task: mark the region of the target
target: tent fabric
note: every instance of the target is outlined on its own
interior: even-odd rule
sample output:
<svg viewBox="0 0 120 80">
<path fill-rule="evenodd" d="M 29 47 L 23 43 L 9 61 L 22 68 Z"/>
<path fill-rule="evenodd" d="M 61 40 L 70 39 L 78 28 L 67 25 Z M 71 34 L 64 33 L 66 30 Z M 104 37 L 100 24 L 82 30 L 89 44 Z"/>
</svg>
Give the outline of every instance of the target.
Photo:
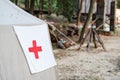
<svg viewBox="0 0 120 80">
<path fill-rule="evenodd" d="M 57 75 L 56 67 L 53 67 L 49 69 L 43 71 L 35 74 L 31 74 L 28 66 L 27 61 L 24 54 L 17 37 L 14 30 L 13 25 L 35 25 L 46 24 L 45 22 L 29 14 L 18 7 L 16 6 L 8 0 L 0 0 L 0 80 L 58 80 Z"/>
<path fill-rule="evenodd" d="M 82 9 L 82 13 L 88 13 L 89 11 L 90 4 L 90 0 L 84 0 L 82 5 L 83 5 Z M 106 10 L 105 8 L 106 13 L 105 11 L 106 14 L 110 14 L 111 2 L 116 0 L 104 0 Z M 95 3 L 94 8 L 93 14 L 94 13 L 96 13 L 97 9 L 96 5 L 97 7 L 97 3 Z"/>
<path fill-rule="evenodd" d="M 120 9 L 116 9 L 116 23 L 119 24 L 120 24 Z"/>
<path fill-rule="evenodd" d="M 84 0 L 82 5 L 83 5 L 82 9 L 82 13 L 88 13 L 89 11 L 90 4 L 90 0 Z M 93 13 L 96 13 L 96 4 L 95 2 Z"/>
<path fill-rule="evenodd" d="M 4 25 L 15 24 L 36 24 L 45 23 L 43 21 L 29 14 L 18 7 L 14 4 L 12 3 L 8 0 L 0 0 L 0 25 Z"/>
<path fill-rule="evenodd" d="M 56 71 L 55 72 L 55 67 L 52 68 L 35 74 L 31 74 L 29 68 L 25 57 L 20 45 L 18 40 L 17 39 L 12 26 L 1 26 L 0 29 L 1 30 L 0 33 L 0 80 L 57 80 L 57 76 L 55 75 Z"/>
</svg>

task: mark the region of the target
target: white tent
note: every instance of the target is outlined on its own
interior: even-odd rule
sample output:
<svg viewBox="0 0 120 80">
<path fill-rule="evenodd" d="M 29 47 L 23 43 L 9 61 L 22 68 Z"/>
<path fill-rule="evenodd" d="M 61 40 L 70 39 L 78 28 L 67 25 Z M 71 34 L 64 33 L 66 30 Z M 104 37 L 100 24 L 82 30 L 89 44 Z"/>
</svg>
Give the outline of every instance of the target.
<svg viewBox="0 0 120 80">
<path fill-rule="evenodd" d="M 120 24 L 120 9 L 116 9 L 116 18 L 117 20 L 116 19 L 117 24 Z"/>
<path fill-rule="evenodd" d="M 88 13 L 90 4 L 90 0 L 84 0 L 82 5 L 83 5 L 82 9 L 82 13 Z M 106 14 L 110 14 L 110 10 L 111 4 L 112 1 L 116 1 L 114 0 L 104 0 L 106 9 L 104 10 L 106 10 Z M 94 8 L 93 14 L 94 13 L 96 13 L 97 9 L 96 5 L 97 7 L 97 3 L 95 3 Z"/>
<path fill-rule="evenodd" d="M 56 74 L 56 67 L 53 67 L 49 69 L 43 71 L 35 74 L 31 74 L 28 65 L 25 63 L 27 63 L 26 58 L 25 58 L 19 42 L 15 34 L 15 32 L 13 28 L 13 25 L 29 25 L 42 24 L 46 24 L 45 22 L 29 14 L 16 6 L 8 0 L 0 0 L 0 80 L 58 80 Z"/>
</svg>

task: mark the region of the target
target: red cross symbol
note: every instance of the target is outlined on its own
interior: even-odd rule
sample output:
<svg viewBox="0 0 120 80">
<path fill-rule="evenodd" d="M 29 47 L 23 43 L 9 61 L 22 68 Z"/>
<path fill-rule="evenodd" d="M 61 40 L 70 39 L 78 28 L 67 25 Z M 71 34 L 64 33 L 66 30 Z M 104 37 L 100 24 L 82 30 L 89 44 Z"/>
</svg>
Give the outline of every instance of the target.
<svg viewBox="0 0 120 80">
<path fill-rule="evenodd" d="M 41 46 L 37 46 L 36 41 L 37 40 L 34 40 L 32 41 L 33 47 L 28 48 L 29 50 L 29 52 L 33 52 L 35 56 L 36 59 L 40 59 L 39 58 L 38 52 L 42 51 L 42 50 Z"/>
</svg>

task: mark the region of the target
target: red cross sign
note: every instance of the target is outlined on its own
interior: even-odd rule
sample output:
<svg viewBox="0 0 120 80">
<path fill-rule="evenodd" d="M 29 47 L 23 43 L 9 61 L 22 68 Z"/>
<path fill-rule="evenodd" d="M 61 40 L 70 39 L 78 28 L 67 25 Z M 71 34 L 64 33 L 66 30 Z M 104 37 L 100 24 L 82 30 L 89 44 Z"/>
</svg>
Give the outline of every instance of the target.
<svg viewBox="0 0 120 80">
<path fill-rule="evenodd" d="M 38 25 L 30 25 L 26 26 L 28 25 L 20 26 L 14 26 L 14 29 L 19 41 L 21 46 L 23 50 L 23 52 L 25 55 L 21 55 L 21 57 L 25 57 L 24 56 L 26 57 L 26 65 L 28 62 L 28 65 L 32 74 L 35 73 L 37 73 L 50 68 L 56 65 L 56 64 L 53 53 L 52 48 L 50 41 L 49 33 L 48 29 L 49 31 L 48 25 L 45 23 Z"/>
<path fill-rule="evenodd" d="M 39 58 L 38 52 L 42 51 L 42 47 L 41 46 L 37 46 L 36 41 L 37 40 L 34 40 L 32 41 L 33 47 L 28 48 L 29 50 L 29 52 L 33 52 L 35 56 L 36 59 L 40 59 Z"/>
</svg>

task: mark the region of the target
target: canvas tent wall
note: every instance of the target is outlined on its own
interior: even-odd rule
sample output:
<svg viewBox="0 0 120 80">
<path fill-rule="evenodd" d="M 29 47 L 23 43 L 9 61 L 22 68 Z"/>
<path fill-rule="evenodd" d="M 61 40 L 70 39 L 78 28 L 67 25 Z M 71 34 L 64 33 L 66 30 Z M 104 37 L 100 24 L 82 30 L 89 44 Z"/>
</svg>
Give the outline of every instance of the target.
<svg viewBox="0 0 120 80">
<path fill-rule="evenodd" d="M 90 0 L 84 0 L 82 5 L 83 5 L 82 9 L 82 13 L 88 13 L 90 4 Z M 106 14 L 110 14 L 111 2 L 116 0 L 104 0 L 105 6 L 105 10 Z M 97 1 L 94 6 L 94 12 L 92 13 L 96 13 L 97 9 L 96 5 L 97 7 Z"/>
<path fill-rule="evenodd" d="M 120 24 L 120 9 L 116 9 L 116 23 L 119 24 Z"/>
<path fill-rule="evenodd" d="M 31 15 L 27 13 L 21 9 L 16 6 L 8 0 L 0 0 L 0 25 L 8 25 L 13 24 L 11 25 L 16 24 L 38 24 L 43 23 L 43 21 L 34 17 Z"/>
<path fill-rule="evenodd" d="M 45 22 L 25 12 L 24 11 L 13 4 L 8 0 L 0 0 L 0 80 L 58 80 L 56 74 L 57 74 L 56 69 L 56 67 L 53 67 L 44 71 L 35 74 L 31 74 L 27 63 L 23 53 L 22 49 L 16 36 L 13 27 L 13 25 L 27 25 L 46 24 Z"/>
</svg>

